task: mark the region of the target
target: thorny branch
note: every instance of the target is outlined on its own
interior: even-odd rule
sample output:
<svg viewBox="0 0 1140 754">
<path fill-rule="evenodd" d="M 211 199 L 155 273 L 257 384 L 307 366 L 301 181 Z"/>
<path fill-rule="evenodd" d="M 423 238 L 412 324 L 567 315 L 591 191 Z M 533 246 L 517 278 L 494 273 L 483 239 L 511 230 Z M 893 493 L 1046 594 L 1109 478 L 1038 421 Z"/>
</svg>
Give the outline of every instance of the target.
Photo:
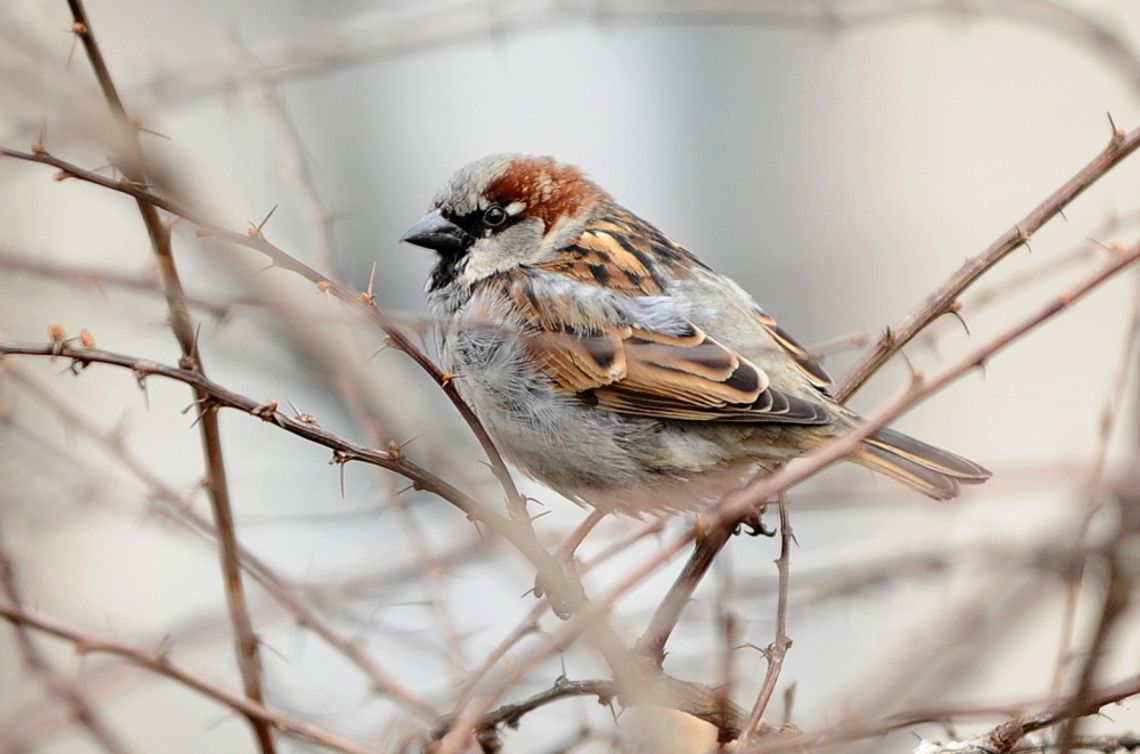
<svg viewBox="0 0 1140 754">
<path fill-rule="evenodd" d="M 15 620 L 12 624 L 15 631 L 18 645 L 26 666 L 38 676 L 49 693 L 63 701 L 76 719 L 108 754 L 129 754 L 130 750 L 119 736 L 93 707 L 89 698 L 77 685 L 64 677 L 38 649 L 29 634 L 27 627 Z M 19 611 L 24 610 L 12 562 L 6 551 L 0 547 L 0 588 L 7 602 Z"/>
<path fill-rule="evenodd" d="M 110 640 L 78 631 L 58 622 L 31 614 L 15 605 L 0 603 L 0 617 L 15 625 L 32 629 L 71 643 L 79 654 L 105 654 L 117 656 L 133 664 L 170 679 L 247 717 L 292 737 L 318 744 L 324 747 L 352 754 L 372 754 L 369 750 L 341 736 L 310 723 L 298 720 L 292 716 L 269 708 L 242 695 L 234 693 L 206 678 L 177 666 L 163 651 L 153 652 L 123 642 Z"/>
<path fill-rule="evenodd" d="M 958 297 L 987 271 L 1028 240 L 1037 230 L 1079 196 L 1109 170 L 1140 147 L 1140 128 L 1127 133 L 1114 128 L 1108 145 L 1086 165 L 1017 223 L 1005 232 L 981 253 L 970 259 L 941 286 L 926 298 L 925 302 L 887 330 L 871 350 L 854 365 L 833 390 L 834 398 L 844 403 L 892 356 L 900 350 L 930 323 L 953 310 Z"/>
<path fill-rule="evenodd" d="M 343 656 L 361 669 L 376 693 L 390 697 L 411 714 L 423 720 L 432 720 L 437 714 L 429 702 L 405 687 L 356 641 L 339 633 L 297 594 L 297 590 L 267 563 L 239 543 L 237 555 L 243 570 L 292 615 L 298 625 L 310 630 Z M 14 376 L 61 415 L 75 431 L 96 441 L 142 482 L 170 520 L 216 543 L 218 536 L 216 529 L 207 518 L 196 513 L 185 496 L 165 482 L 148 467 L 144 460 L 135 455 L 114 431 L 103 431 L 83 410 L 18 363 L 0 365 L 5 372 Z"/>
<path fill-rule="evenodd" d="M 1022 221 L 996 241 L 990 248 L 969 262 L 922 306 L 902 321 L 899 326 L 885 335 L 860 364 L 845 379 L 836 390 L 841 399 L 847 397 L 866 381 L 866 379 L 929 323 L 946 312 L 953 311 L 957 296 L 993 265 L 1023 242 L 1055 213 L 1059 211 L 1101 175 L 1134 150 L 1137 145 L 1137 131 L 1130 134 L 1119 132 L 1114 133 L 1113 139 L 1108 148 L 1091 163 Z M 158 207 L 189 219 L 198 225 L 200 233 L 221 237 L 226 240 L 248 246 L 268 255 L 277 266 L 293 270 L 345 301 L 362 301 L 371 310 L 369 314 L 388 334 L 399 347 L 409 352 L 413 359 L 419 363 L 453 399 L 462 414 L 466 408 L 454 390 L 453 376 L 440 372 L 424 355 L 422 363 L 416 354 L 422 355 L 411 342 L 404 339 L 400 332 L 384 314 L 374 306 L 373 302 L 355 294 L 339 284 L 326 278 L 266 241 L 259 233 L 252 237 L 215 227 L 206 222 L 192 219 L 192 214 L 185 212 L 176 204 L 152 192 L 145 183 L 145 170 L 133 177 L 128 171 L 124 171 L 125 178 L 122 182 L 105 178 L 91 171 L 84 170 L 55 159 L 42 150 L 33 155 L 16 152 L 12 150 L 0 150 L 1 154 L 53 165 L 62 170 L 65 177 L 75 177 L 134 196 L 138 202 L 145 221 L 147 217 L 147 208 L 157 218 L 154 208 Z M 1012 335 L 1003 336 L 979 350 L 972 355 L 977 357 L 975 362 L 964 362 L 960 370 L 955 373 L 956 367 L 942 373 L 934 380 L 930 382 L 919 380 L 898 400 L 874 415 L 869 423 L 875 426 L 880 426 L 899 412 L 947 382 L 981 363 L 1000 348 L 1006 344 L 1062 309 L 1078 297 L 1097 285 L 1105 279 L 1136 258 L 1136 251 L 1132 250 L 1125 254 L 1119 254 L 1114 262 L 1095 276 L 1092 281 L 1059 298 L 1055 304 L 1034 318 L 1032 322 Z M 553 688 L 520 703 L 504 705 L 494 710 L 486 711 L 479 717 L 478 712 L 478 704 L 471 705 L 460 714 L 445 719 L 446 725 L 441 724 L 437 729 L 438 735 L 443 736 L 449 731 L 457 731 L 464 732 L 464 736 L 454 738 L 453 743 L 466 736 L 463 725 L 468 725 L 471 731 L 480 732 L 493 731 L 498 726 L 504 723 L 514 725 L 522 715 L 531 710 L 557 699 L 576 694 L 560 687 L 578 688 L 572 682 L 561 680 Z M 1081 685 L 1080 693 L 1074 695 L 1073 701 L 1067 703 L 1067 708 L 1050 709 L 1050 713 L 1037 713 L 1026 715 L 1020 721 L 1016 721 L 1019 727 L 1008 729 L 1004 736 L 1012 736 L 1014 732 L 1022 731 L 1018 737 L 1011 740 L 1006 748 L 993 748 L 999 744 L 1004 747 L 1006 738 L 987 740 L 976 749 L 980 752 L 1008 751 L 1019 752 L 1037 751 L 1038 747 L 1017 744 L 1026 733 L 1066 720 L 1070 720 L 1079 714 L 1087 714 L 1081 710 L 1094 710 L 1098 707 L 1084 706 L 1086 700 L 1090 706 L 1098 699 L 1105 698 L 1103 691 L 1099 692 L 1092 688 L 1092 657 L 1086 667 L 1085 678 Z M 216 395 L 195 382 L 185 378 L 187 374 L 194 373 L 193 364 L 185 365 L 192 368 L 176 369 L 172 367 L 164 367 L 140 360 L 135 360 L 135 366 L 131 366 L 129 357 L 117 354 L 111 354 L 106 358 L 105 363 L 134 368 L 142 367 L 142 371 L 135 372 L 142 378 L 147 374 L 159 374 L 183 381 L 194 386 L 196 390 L 202 390 L 211 400 L 199 404 L 209 413 L 213 413 L 216 406 L 225 405 L 256 415 L 285 429 L 313 441 L 321 441 L 301 433 L 281 421 L 287 418 L 276 411 L 276 405 L 271 403 L 257 404 L 241 396 L 240 404 L 225 404 Z M 657 567 L 664 559 L 656 558 L 653 563 L 645 565 L 624 582 L 613 589 L 593 604 L 578 601 L 576 597 L 571 597 L 579 609 L 578 615 L 559 632 L 557 641 L 553 640 L 542 650 L 548 652 L 560 646 L 564 646 L 566 642 L 583 631 L 589 617 L 597 617 L 631 586 Z M 336 461 L 361 460 L 405 474 L 410 473 L 414 482 L 432 484 L 435 479 L 428 473 L 411 464 L 403 465 L 397 462 L 404 461 L 399 454 L 385 454 L 380 451 L 359 446 L 334 436 L 325 440 L 329 441 L 321 443 L 327 446 L 342 451 L 349 455 L 337 455 Z M 768 499 L 769 495 L 766 490 L 782 490 L 811 473 L 807 471 L 798 476 L 788 473 L 784 473 L 775 477 L 779 482 L 767 482 L 759 481 L 753 485 L 747 501 L 742 497 L 723 501 L 711 519 L 713 532 L 725 532 L 729 523 L 738 515 L 761 500 Z M 180 344 L 184 345 L 189 342 L 192 347 L 183 349 L 183 358 L 195 360 L 197 356 L 192 337 L 187 341 L 184 337 L 188 331 L 178 325 L 179 313 L 177 299 L 181 297 L 181 312 L 185 314 L 185 323 L 190 322 L 186 305 L 187 297 L 180 290 L 176 275 L 173 270 L 173 257 L 170 256 L 170 274 L 164 275 L 168 296 L 171 301 L 172 318 L 175 322 L 174 329 L 179 336 Z M 526 517 L 525 505 L 520 505 L 521 498 L 514 491 L 512 482 L 493 447 L 484 445 L 498 475 L 511 500 L 511 522 L 526 520 L 528 527 L 530 521 Z M 754 719 L 740 720 L 734 723 L 728 722 L 713 715 L 704 716 L 704 719 L 712 719 L 725 730 L 739 731 L 750 728 L 758 722 L 771 691 L 766 680 L 760 696 L 754 709 Z M 50 343 L 52 353 L 75 359 L 76 369 L 81 368 L 89 362 L 99 361 L 98 356 L 108 354 L 94 349 L 77 349 L 68 344 Z M 1110 739 L 1105 737 L 1089 737 L 1077 736 L 1067 729 L 1068 740 L 1064 743 L 1066 748 L 1088 743 L 1097 746 L 1108 746 L 1115 741 L 1118 748 L 1133 748 L 1135 745 L 1130 737 L 1124 736 Z M 600 699 L 620 696 L 617 685 L 610 681 L 595 681 L 591 682 L 580 682 L 586 690 L 576 692 L 580 694 L 597 695 Z M 238 698 L 239 702 L 224 701 L 249 717 L 253 721 L 268 721 L 278 725 L 265 710 L 257 708 L 257 702 L 251 703 Z M 31 627 L 52 632 L 46 623 L 35 624 L 19 605 L 15 604 L 12 609 L 5 608 L 4 617 L 22 627 Z M 168 229 L 161 228 L 161 233 L 155 232 L 160 227 L 147 221 L 147 226 L 155 246 L 156 253 L 162 260 L 163 254 L 170 255 L 170 237 Z M 825 449 L 821 455 L 810 460 L 817 470 L 827 463 L 827 458 L 837 458 L 843 455 L 842 448 L 849 446 L 858 441 L 858 435 L 839 441 L 834 448 Z M 444 484 L 436 488 L 424 486 L 456 504 L 462 509 L 464 503 L 475 504 L 475 501 L 465 498 L 462 493 Z M 779 574 L 781 595 L 783 596 L 782 607 L 786 605 L 786 580 L 787 576 L 786 551 L 788 540 L 782 541 L 781 558 L 783 565 Z M 527 542 L 521 542 L 527 538 L 524 533 L 520 540 L 505 535 L 531 557 L 534 562 L 543 561 L 542 556 Z M 928 4 L 914 3 L 911 9 L 921 11 L 928 9 L 949 8 L 957 3 L 935 1 Z M 95 39 L 90 36 L 90 26 L 77 20 L 76 33 L 87 45 L 89 39 L 93 48 Z M 804 16 L 813 23 L 831 18 L 833 13 L 829 7 L 822 11 L 813 10 L 811 16 Z M 675 617 L 669 616 L 672 621 L 660 643 L 658 654 L 663 653 L 668 634 L 684 606 L 682 601 L 675 609 Z M 770 751 L 787 750 L 781 742 L 769 741 L 758 744 L 758 750 Z M 43 351 L 19 350 L 33 347 L 20 346 L 16 344 L 0 344 L 0 346 L 12 346 L 10 353 L 49 355 Z M 489 443 L 489 438 L 486 438 L 473 415 L 463 414 L 472 423 L 472 428 L 480 441 Z M 1049 8 L 1054 6 L 1045 0 L 1038 0 L 1034 2 L 1028 1 L 1016 5 L 1020 8 L 1028 7 Z M 98 48 L 94 47 L 96 53 L 92 55 L 92 63 L 98 72 L 101 67 L 105 73 L 106 67 L 102 63 L 101 56 L 97 56 Z M 126 118 L 116 92 L 113 97 L 108 93 L 108 99 L 112 106 L 118 105 L 119 114 Z M 495 694 L 487 695 L 484 701 L 492 700 L 509 688 L 509 684 L 504 684 Z M 602 14 L 610 13 L 610 5 L 607 3 L 595 4 L 595 12 L 599 9 Z M 769 658 L 769 676 L 773 677 L 772 686 L 774 688 L 773 664 L 778 675 L 778 665 Z M 777 630 L 777 643 L 782 635 L 786 641 L 785 625 L 781 624 Z M 249 564 L 244 559 L 242 553 L 235 546 L 236 562 Z M 611 636 L 602 638 L 602 644 L 608 644 L 612 651 L 615 647 Z M 1098 27 L 1090 25 L 1089 30 L 1090 39 L 1099 34 Z M 666 676 L 660 679 L 662 683 L 684 684 Z M 690 542 L 697 534 L 691 531 L 684 539 L 685 543 Z M 779 14 L 772 13 L 769 22 L 779 23 Z M 802 22 L 788 14 L 786 20 L 798 24 Z M 834 20 L 838 23 L 845 23 L 851 20 L 835 16 Z M 82 15 L 82 7 L 76 2 L 72 2 L 72 7 L 79 9 L 78 13 Z M 211 387 L 221 393 L 225 388 L 209 383 Z M 1048 718 L 1052 714 L 1052 722 L 1039 723 L 1043 718 Z M 1111 621 L 1106 619 L 1101 622 L 1102 627 L 1111 625 Z M 700 531 L 707 532 L 708 522 L 704 522 Z M 782 520 L 786 515 L 786 510 L 781 506 Z M 132 129 L 130 137 L 138 147 Z M 1133 690 L 1119 698 L 1134 694 L 1137 690 Z M 479 510 L 479 521 L 486 512 Z M 636 20 L 635 16 L 629 16 L 623 20 Z M 305 735 L 296 730 L 292 730 L 292 734 Z M 970 751 L 967 749 L 955 748 L 954 751 Z M 996 737 L 1000 728 L 994 731 L 991 735 Z M 799 744 L 803 745 L 806 738 L 800 738 Z M 208 383 L 204 376 L 199 373 L 201 380 Z M 867 21 L 873 20 L 872 14 L 867 16 Z M 57 636 L 64 636 L 58 631 L 53 631 Z M 159 367 L 153 371 L 146 371 L 152 367 Z M 218 446 L 218 458 L 220 462 L 220 446 Z M 699 708 L 699 704 L 694 704 L 693 709 Z M 893 15 L 888 11 L 883 16 Z M 9 601 L 15 601 L 9 594 Z M 716 694 L 711 694 L 709 698 L 714 698 Z M 630 695 L 630 703 L 635 702 Z M 682 705 L 682 709 L 692 710 Z M 1109 606 L 1106 600 L 1106 613 Z M 533 530 L 529 536 L 533 539 Z M 787 527 L 781 526 L 782 532 Z M 140 161 L 136 165 L 141 165 L 141 152 Z M 85 354 L 91 358 L 83 358 Z M 531 663 L 536 659 L 532 656 Z M 101 85 L 104 82 L 100 76 Z M 672 13 L 673 9 L 665 12 Z M 673 549 L 674 554 L 679 550 Z M 172 295 L 172 286 L 175 290 Z M 518 674 L 512 677 L 517 679 Z M 592 686 L 589 684 L 602 684 Z"/>
<path fill-rule="evenodd" d="M 246 697 L 257 704 L 263 704 L 262 671 L 258 650 L 258 638 L 254 632 L 242 581 L 235 526 L 218 419 L 204 392 L 196 389 L 195 394 L 202 446 L 206 462 L 205 485 L 212 505 L 218 539 L 226 602 L 234 634 L 235 651 Z M 180 366 L 204 374 L 204 367 L 197 345 L 197 335 L 173 254 L 170 229 L 163 223 L 155 206 L 140 198 L 135 199 L 155 254 L 167 302 L 171 327 L 182 353 Z M 82 43 L 103 93 L 121 132 L 127 153 L 117 160 L 126 182 L 146 184 L 148 171 L 136 128 L 131 123 L 98 44 L 82 0 L 68 0 L 73 20 L 73 31 Z M 274 754 L 275 747 L 271 728 L 265 721 L 249 716 L 262 754 Z"/>
</svg>

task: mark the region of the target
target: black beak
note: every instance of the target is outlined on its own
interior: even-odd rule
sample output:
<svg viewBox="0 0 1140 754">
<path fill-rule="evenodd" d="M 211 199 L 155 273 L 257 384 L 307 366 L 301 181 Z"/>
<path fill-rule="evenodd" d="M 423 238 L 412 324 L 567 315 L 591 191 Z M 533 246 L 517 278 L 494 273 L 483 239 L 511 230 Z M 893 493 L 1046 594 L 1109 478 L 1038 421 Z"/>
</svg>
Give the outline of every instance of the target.
<svg viewBox="0 0 1140 754">
<path fill-rule="evenodd" d="M 464 253 L 475 239 L 461 228 L 443 217 L 438 209 L 425 215 L 406 231 L 400 240 L 409 243 L 436 251 L 445 255 L 456 255 Z"/>
</svg>

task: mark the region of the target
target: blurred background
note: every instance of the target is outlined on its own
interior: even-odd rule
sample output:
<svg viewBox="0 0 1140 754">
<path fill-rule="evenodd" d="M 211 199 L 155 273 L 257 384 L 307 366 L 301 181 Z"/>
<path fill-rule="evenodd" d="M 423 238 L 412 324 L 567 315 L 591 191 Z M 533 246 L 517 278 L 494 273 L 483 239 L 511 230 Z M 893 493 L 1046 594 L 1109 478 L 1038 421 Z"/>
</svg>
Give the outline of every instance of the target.
<svg viewBox="0 0 1140 754">
<path fill-rule="evenodd" d="M 831 374 L 841 375 L 860 353 L 851 343 L 878 336 L 1099 152 L 1116 126 L 1140 125 L 1140 5 L 1124 0 L 1041 0 L 761 2 L 334 2 L 89 0 L 92 25 L 166 191 L 226 229 L 258 227 L 273 244 L 361 291 L 374 265 L 376 302 L 431 347 L 421 291 L 433 256 L 396 242 L 455 168 L 492 151 L 548 154 L 581 167 L 623 203 L 744 286 L 803 343 L 828 349 Z M 1079 543 L 1109 484 L 1136 463 L 1137 421 L 1130 328 L 1138 277 L 1127 273 L 898 421 L 896 427 L 986 464 L 994 480 L 943 506 L 854 468 L 833 468 L 793 492 L 791 648 L 771 712 L 809 730 L 912 708 L 1049 698 L 1085 659 L 1060 647 L 1087 647 L 1104 593 L 1095 567 L 1072 602 L 1068 566 L 1033 560 L 1059 543 Z M 89 632 L 159 651 L 228 687 L 238 689 L 216 552 L 177 511 L 209 517 L 199 443 L 185 386 L 150 378 L 143 393 L 128 371 L 95 366 L 74 378 L 63 363 L 10 357 L 0 362 L 0 543 L 13 563 L 24 605 Z M 507 546 L 481 535 L 451 506 L 364 466 L 331 467 L 329 453 L 244 415 L 221 414 L 240 541 L 345 636 L 356 638 L 399 681 L 446 712 L 456 686 L 532 608 L 533 571 Z M 244 394 L 314 415 L 322 426 L 366 443 L 406 442 L 409 457 L 492 502 L 500 495 L 472 437 L 438 389 L 375 330 L 298 276 L 176 221 L 174 242 L 210 377 Z M 43 343 L 51 323 L 92 332 L 99 347 L 176 364 L 149 243 L 132 200 L 26 162 L 0 158 L 0 339 Z M 867 412 L 907 384 L 908 364 L 931 373 L 1011 326 L 1105 262 L 1110 244 L 1138 241 L 1140 163 L 1134 158 L 1103 178 L 963 297 L 962 323 L 945 317 L 852 399 Z M 63 1 L 9 0 L 0 7 L 0 145 L 25 151 L 37 141 L 61 159 L 111 175 L 112 125 Z M 384 751 L 401 751 L 422 727 L 257 586 L 248 586 L 255 627 L 263 640 L 267 703 Z M 777 540 L 741 538 L 730 543 L 670 643 L 666 671 L 714 685 L 731 681 L 733 698 L 749 707 L 765 670 L 758 651 L 728 647 L 719 615 L 739 619 L 732 646 L 772 641 Z M 36 646 L 87 692 L 134 751 L 254 751 L 245 720 L 176 684 L 104 657 L 81 657 L 61 642 L 39 638 Z M 588 730 L 581 751 L 703 751 L 714 734 L 682 715 L 612 714 L 587 698 L 544 708 L 504 735 L 508 750 L 547 752 Z M 0 625 L 0 751 L 83 752 L 100 749 L 27 670 L 12 630 Z M 503 701 L 607 671 L 588 648 L 576 647 L 538 666 Z M 618 603 L 614 623 L 632 642 L 677 572 L 679 559 Z M 519 481 L 544 507 L 535 527 L 553 546 L 585 512 L 532 482 Z M 939 726 L 917 726 L 833 750 L 903 752 L 949 734 Z M 1097 677 L 1105 683 L 1137 672 L 1140 633 L 1116 631 Z M 588 588 L 608 586 L 660 546 L 650 535 L 587 575 Z M 610 519 L 583 546 L 586 559 L 646 524 Z M 550 613 L 496 667 L 506 669 L 559 625 Z M 1126 707 L 1093 724 L 1118 733 L 1140 723 Z M 1101 510 L 1088 537 L 1117 520 Z M 285 752 L 310 747 L 282 739 Z"/>
</svg>

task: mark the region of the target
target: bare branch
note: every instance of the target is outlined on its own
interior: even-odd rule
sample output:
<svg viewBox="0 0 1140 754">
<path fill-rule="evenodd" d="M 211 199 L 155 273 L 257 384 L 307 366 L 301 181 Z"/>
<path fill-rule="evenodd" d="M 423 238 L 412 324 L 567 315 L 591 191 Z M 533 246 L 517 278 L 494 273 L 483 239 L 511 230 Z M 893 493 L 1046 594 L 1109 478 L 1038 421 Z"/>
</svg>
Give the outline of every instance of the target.
<svg viewBox="0 0 1140 754">
<path fill-rule="evenodd" d="M 844 402 L 868 380 L 887 360 L 901 349 L 929 324 L 951 310 L 954 301 L 983 274 L 1024 243 L 1046 222 L 1060 212 L 1109 170 L 1140 147 L 1140 128 L 1127 133 L 1114 132 L 1107 146 L 1085 166 L 1022 219 L 1005 232 L 985 250 L 969 260 L 939 288 L 927 297 L 921 305 L 887 330 L 871 350 L 854 365 L 832 391 L 837 401 Z"/>
</svg>

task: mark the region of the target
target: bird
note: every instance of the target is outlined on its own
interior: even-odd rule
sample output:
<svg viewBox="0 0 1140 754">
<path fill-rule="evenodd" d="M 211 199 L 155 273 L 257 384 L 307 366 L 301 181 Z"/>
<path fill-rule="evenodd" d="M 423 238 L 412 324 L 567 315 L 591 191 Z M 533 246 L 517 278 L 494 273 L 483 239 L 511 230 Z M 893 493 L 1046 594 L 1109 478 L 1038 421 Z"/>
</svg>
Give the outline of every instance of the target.
<svg viewBox="0 0 1140 754">
<path fill-rule="evenodd" d="M 435 195 L 428 212 L 407 230 L 401 241 L 437 252 L 426 286 L 426 299 L 437 325 L 440 359 L 503 456 L 528 476 L 594 512 L 641 516 L 697 511 L 751 478 L 852 431 L 863 420 L 829 393 L 831 381 L 823 366 L 739 285 L 621 204 L 577 167 L 547 157 L 495 153 L 462 166 Z M 888 428 L 872 433 L 848 459 L 940 501 L 957 496 L 961 484 L 980 484 L 992 475 L 982 465 Z"/>
</svg>

